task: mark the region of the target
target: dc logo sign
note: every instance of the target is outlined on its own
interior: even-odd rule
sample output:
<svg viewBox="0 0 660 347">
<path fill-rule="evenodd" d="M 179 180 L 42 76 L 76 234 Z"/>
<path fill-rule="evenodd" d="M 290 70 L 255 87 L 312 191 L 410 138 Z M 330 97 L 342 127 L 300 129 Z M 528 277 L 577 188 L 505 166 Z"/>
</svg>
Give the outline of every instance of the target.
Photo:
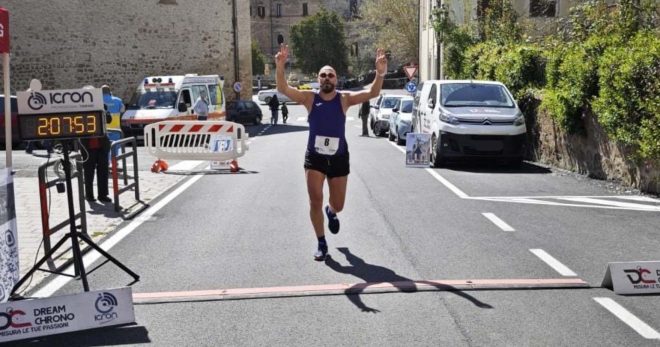
<svg viewBox="0 0 660 347">
<path fill-rule="evenodd" d="M 43 108 L 43 106 L 47 104 L 47 100 L 45 96 L 43 94 L 36 92 L 32 92 L 29 98 L 28 99 L 28 105 L 31 109 L 35 110 L 39 110 Z"/>
<path fill-rule="evenodd" d="M 99 314 L 94 316 L 95 321 L 99 322 L 102 324 L 106 323 L 118 318 L 117 312 L 113 312 L 114 309 L 118 304 L 116 297 L 110 293 L 106 292 L 102 292 L 104 293 L 99 293 L 99 295 L 95 302 L 95 308 Z"/>
</svg>

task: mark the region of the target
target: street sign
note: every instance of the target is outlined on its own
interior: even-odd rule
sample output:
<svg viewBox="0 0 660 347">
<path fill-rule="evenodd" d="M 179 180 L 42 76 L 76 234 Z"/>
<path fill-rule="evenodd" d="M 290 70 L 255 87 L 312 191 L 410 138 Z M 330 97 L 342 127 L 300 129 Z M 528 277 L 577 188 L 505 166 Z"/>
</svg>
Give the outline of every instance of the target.
<svg viewBox="0 0 660 347">
<path fill-rule="evenodd" d="M 240 93 L 241 89 L 242 91 L 242 86 L 240 82 L 235 82 L 233 86 L 233 88 L 236 93 Z"/>
<path fill-rule="evenodd" d="M 409 66 L 404 66 L 404 70 L 408 78 L 411 80 L 413 79 L 417 71 L 417 67 L 418 68 L 416 65 L 413 65 Z"/>
<path fill-rule="evenodd" d="M 411 81 L 412 82 L 408 82 L 405 87 L 408 92 L 411 93 L 415 93 L 416 91 L 416 85 L 415 83 Z"/>
<path fill-rule="evenodd" d="M 0 7 L 0 53 L 10 53 L 10 42 L 9 21 L 9 12 L 5 9 Z"/>
</svg>

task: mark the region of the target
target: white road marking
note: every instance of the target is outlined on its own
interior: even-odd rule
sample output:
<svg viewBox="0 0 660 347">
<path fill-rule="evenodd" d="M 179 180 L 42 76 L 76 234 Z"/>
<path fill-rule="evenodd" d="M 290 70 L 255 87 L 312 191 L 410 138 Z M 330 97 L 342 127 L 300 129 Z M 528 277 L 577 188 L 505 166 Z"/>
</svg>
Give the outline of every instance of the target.
<svg viewBox="0 0 660 347">
<path fill-rule="evenodd" d="M 654 211 L 660 211 L 660 206 L 654 206 L 642 204 L 638 204 L 627 202 L 621 202 L 617 201 L 609 200 L 598 199 L 590 197 L 566 197 L 563 199 L 570 201 L 589 203 L 599 205 L 603 205 L 610 206 L 631 208 L 640 209 L 646 209 Z"/>
<path fill-rule="evenodd" d="M 573 276 L 577 277 L 577 274 L 553 257 L 543 250 L 541 249 L 530 249 L 530 251 L 551 267 L 556 271 L 563 276 Z"/>
<path fill-rule="evenodd" d="M 146 210 L 125 227 L 118 231 L 109 238 L 103 241 L 100 246 L 103 250 L 108 251 L 137 228 L 144 222 L 150 220 L 155 213 L 165 206 L 189 187 L 203 177 L 203 175 L 196 175 L 190 179 L 156 204 Z M 35 297 L 49 297 L 69 282 L 73 278 L 66 276 L 57 276 L 45 286 L 34 294 Z M 90 265 L 102 256 L 98 252 L 92 250 L 83 257 L 83 264 Z M 73 266 L 69 266 L 63 273 L 73 275 Z M 108 263 L 108 266 L 115 266 L 111 263 Z"/>
<path fill-rule="evenodd" d="M 406 153 L 406 149 L 405 148 L 400 146 L 393 142 L 389 141 L 387 142 L 389 143 L 393 146 L 399 150 L 403 153 L 405 154 Z M 360 128 L 362 127 L 360 126 L 356 126 Z"/>
<path fill-rule="evenodd" d="M 347 121 L 354 121 L 355 119 L 355 117 L 346 117 L 347 119 Z"/>
<path fill-rule="evenodd" d="M 494 214 L 492 213 L 482 213 L 482 215 L 488 219 L 497 226 L 504 231 L 512 232 L 516 230 L 513 228 L 501 219 Z"/>
<path fill-rule="evenodd" d="M 655 330 L 619 304 L 612 299 L 604 297 L 595 297 L 594 300 L 634 330 L 643 337 L 647 339 L 660 339 L 660 334 Z"/>
<path fill-rule="evenodd" d="M 437 180 L 444 185 L 460 198 L 467 199 L 469 198 L 469 196 L 458 188 L 443 177 L 437 172 L 436 171 L 431 169 L 432 168 L 427 168 L 426 171 L 430 173 Z"/>
<path fill-rule="evenodd" d="M 296 120 L 300 122 L 308 120 L 307 119 L 307 117 L 298 117 Z"/>
<path fill-rule="evenodd" d="M 177 171 L 191 171 L 204 162 L 205 161 L 186 160 L 188 161 L 183 161 L 171 166 L 168 170 Z"/>
</svg>

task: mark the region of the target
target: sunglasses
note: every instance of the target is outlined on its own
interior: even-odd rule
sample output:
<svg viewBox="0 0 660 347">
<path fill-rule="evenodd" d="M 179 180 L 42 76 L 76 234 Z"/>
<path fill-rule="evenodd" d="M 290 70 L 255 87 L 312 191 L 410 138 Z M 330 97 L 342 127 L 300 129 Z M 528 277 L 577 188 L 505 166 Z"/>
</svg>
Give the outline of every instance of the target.
<svg viewBox="0 0 660 347">
<path fill-rule="evenodd" d="M 319 76 L 321 78 L 326 78 L 326 77 L 331 79 L 336 77 L 335 74 L 331 73 L 320 73 Z"/>
</svg>

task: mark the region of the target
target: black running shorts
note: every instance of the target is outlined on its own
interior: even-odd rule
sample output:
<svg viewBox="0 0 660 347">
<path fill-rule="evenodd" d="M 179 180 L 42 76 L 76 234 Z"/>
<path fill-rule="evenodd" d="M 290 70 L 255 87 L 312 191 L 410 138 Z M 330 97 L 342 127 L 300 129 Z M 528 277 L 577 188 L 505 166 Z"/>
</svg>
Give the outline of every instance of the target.
<svg viewBox="0 0 660 347">
<path fill-rule="evenodd" d="M 349 162 L 349 155 L 348 153 L 340 155 L 328 156 L 318 154 L 313 152 L 307 151 L 305 154 L 304 168 L 318 171 L 324 174 L 329 178 L 346 176 L 350 173 Z"/>
</svg>

